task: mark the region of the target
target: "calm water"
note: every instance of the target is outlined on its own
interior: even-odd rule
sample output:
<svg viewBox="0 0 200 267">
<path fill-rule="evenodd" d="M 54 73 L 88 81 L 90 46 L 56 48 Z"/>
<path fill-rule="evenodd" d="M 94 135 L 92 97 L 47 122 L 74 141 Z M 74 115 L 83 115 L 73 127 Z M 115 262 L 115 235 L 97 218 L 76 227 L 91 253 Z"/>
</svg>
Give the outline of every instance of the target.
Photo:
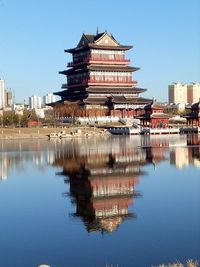
<svg viewBox="0 0 200 267">
<path fill-rule="evenodd" d="M 200 136 L 186 136 L 128 137 L 122 137 L 94 139 L 79 139 L 71 141 L 48 141 L 40 140 L 8 141 L 0 142 L 0 267 L 35 267 L 40 264 L 45 263 L 55 267 L 103 267 L 107 264 L 122 267 L 139 267 L 157 265 L 177 261 L 185 261 L 190 258 L 200 260 Z"/>
</svg>

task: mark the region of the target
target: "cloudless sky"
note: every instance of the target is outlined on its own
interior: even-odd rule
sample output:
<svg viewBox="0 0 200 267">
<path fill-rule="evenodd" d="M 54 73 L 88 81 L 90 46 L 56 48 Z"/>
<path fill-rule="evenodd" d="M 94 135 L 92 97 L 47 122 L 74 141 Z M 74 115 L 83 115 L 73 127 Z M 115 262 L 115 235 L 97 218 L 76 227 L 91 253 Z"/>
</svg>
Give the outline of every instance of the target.
<svg viewBox="0 0 200 267">
<path fill-rule="evenodd" d="M 22 101 L 33 94 L 42 96 L 48 93 L 61 90 L 61 84 L 65 82 L 65 77 L 57 72 L 66 69 L 67 62 L 72 61 L 70 56 L 63 49 L 72 48 L 76 46 L 83 32 L 88 33 L 96 33 L 97 25 L 100 33 L 106 30 L 113 35 L 121 44 L 135 46 L 127 53 L 127 57 L 131 59 L 132 65 L 142 68 L 134 74 L 134 79 L 138 81 L 138 86 L 149 90 L 141 95 L 145 97 L 155 97 L 159 100 L 164 101 L 168 99 L 168 85 L 173 82 L 200 82 L 200 0 L 73 0 L 0 0 L 0 78 L 5 79 L 6 86 L 15 91 L 16 101 Z"/>
</svg>

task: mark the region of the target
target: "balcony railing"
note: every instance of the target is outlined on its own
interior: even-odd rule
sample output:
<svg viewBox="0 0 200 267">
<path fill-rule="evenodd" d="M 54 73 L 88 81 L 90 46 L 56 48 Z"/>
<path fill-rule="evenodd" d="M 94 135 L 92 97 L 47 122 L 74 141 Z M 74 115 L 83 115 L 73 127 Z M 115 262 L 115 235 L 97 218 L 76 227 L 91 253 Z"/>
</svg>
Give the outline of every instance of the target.
<svg viewBox="0 0 200 267">
<path fill-rule="evenodd" d="M 115 81 L 99 80 L 88 80 L 88 85 L 96 85 L 100 84 L 101 85 L 108 85 L 112 86 L 110 85 L 117 86 L 126 86 L 130 85 L 128 86 L 132 85 L 132 86 L 137 84 L 137 81 Z"/>
<path fill-rule="evenodd" d="M 90 57 L 86 57 L 86 58 L 79 59 L 78 61 L 73 62 L 69 62 L 67 65 L 67 67 L 72 67 L 80 65 L 89 63 L 89 61 Z"/>
<path fill-rule="evenodd" d="M 75 82 L 77 83 L 68 83 L 62 84 L 62 89 L 75 87 L 80 86 L 92 85 L 96 85 L 100 84 L 100 85 L 117 86 L 128 86 L 133 85 L 131 86 L 137 85 L 137 81 L 130 80 L 122 81 L 109 81 L 105 79 L 101 80 L 92 79 L 90 78 L 91 79 L 86 79 L 81 81 Z"/>
<path fill-rule="evenodd" d="M 137 81 L 128 79 L 124 80 L 108 80 L 104 78 L 100 80 L 95 79 L 91 78 L 90 79 L 86 79 L 78 81 L 73 81 L 63 84 L 62 84 L 61 88 L 64 89 L 70 87 L 80 86 L 89 85 L 99 85 L 97 84 L 104 85 L 114 85 L 118 86 L 137 85 Z"/>
<path fill-rule="evenodd" d="M 121 58 L 114 57 L 113 59 L 108 58 L 110 57 L 102 56 L 89 56 L 91 57 L 84 58 L 74 62 L 69 62 L 67 65 L 67 67 L 72 67 L 84 64 L 91 63 L 99 63 L 97 62 L 104 63 L 104 62 L 106 63 L 117 64 L 115 63 L 122 64 L 129 64 L 130 62 L 130 60 L 129 59 Z"/>
<path fill-rule="evenodd" d="M 117 57 L 111 58 L 104 56 L 91 56 L 90 59 L 90 61 L 97 61 L 104 62 L 102 61 L 115 62 L 130 63 L 130 60 L 128 59 Z"/>
<path fill-rule="evenodd" d="M 138 82 L 131 80 L 133 79 L 126 78 L 128 79 L 120 80 L 119 78 L 115 80 L 108 80 L 107 78 L 103 77 L 102 76 L 99 80 L 91 77 L 92 78 L 88 79 L 88 83 L 115 83 L 119 84 L 124 83 L 131 84 L 136 83 Z"/>
</svg>

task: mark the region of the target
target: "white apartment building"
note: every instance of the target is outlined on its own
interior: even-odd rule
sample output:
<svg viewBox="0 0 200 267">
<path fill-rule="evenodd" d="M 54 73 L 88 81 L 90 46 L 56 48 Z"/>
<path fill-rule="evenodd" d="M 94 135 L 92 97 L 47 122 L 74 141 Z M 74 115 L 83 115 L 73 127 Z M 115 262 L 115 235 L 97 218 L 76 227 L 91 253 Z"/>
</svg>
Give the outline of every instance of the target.
<svg viewBox="0 0 200 267">
<path fill-rule="evenodd" d="M 188 103 L 187 98 L 187 84 L 183 84 L 179 82 L 177 83 L 173 83 L 173 84 L 168 86 L 168 95 L 169 103 L 184 103 L 184 104 Z"/>
<path fill-rule="evenodd" d="M 51 93 L 49 93 L 43 97 L 43 101 L 44 105 L 51 103 L 56 101 L 56 96 Z"/>
<path fill-rule="evenodd" d="M 169 99 L 168 99 L 170 104 L 173 103 L 191 104 L 194 103 L 198 102 L 200 98 L 200 83 L 183 84 L 179 82 L 177 83 L 173 83 L 173 84 L 168 86 L 168 93 Z"/>
<path fill-rule="evenodd" d="M 3 109 L 5 106 L 5 85 L 4 80 L 0 79 L 0 109 Z"/>
<path fill-rule="evenodd" d="M 187 87 L 187 93 L 188 103 L 190 104 L 198 102 L 200 98 L 200 83 L 190 83 L 192 84 L 188 84 Z"/>
<path fill-rule="evenodd" d="M 29 98 L 29 108 L 32 109 L 41 109 L 42 105 L 41 97 L 36 96 L 38 95 L 34 95 L 30 97 Z"/>
<path fill-rule="evenodd" d="M 25 109 L 25 105 L 22 103 L 14 103 L 13 105 L 13 109 L 15 113 L 15 114 L 22 115 L 23 115 L 24 109 Z"/>
</svg>

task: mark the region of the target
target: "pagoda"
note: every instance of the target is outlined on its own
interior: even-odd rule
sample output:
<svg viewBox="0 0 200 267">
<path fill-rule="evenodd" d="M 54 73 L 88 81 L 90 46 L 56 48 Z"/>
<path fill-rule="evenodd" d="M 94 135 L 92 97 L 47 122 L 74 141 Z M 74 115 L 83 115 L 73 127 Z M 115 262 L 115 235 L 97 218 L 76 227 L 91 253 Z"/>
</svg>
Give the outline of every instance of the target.
<svg viewBox="0 0 200 267">
<path fill-rule="evenodd" d="M 58 73 L 65 75 L 68 83 L 62 85 L 63 90 L 55 93 L 54 94 L 61 97 L 61 103 L 71 102 L 77 103 L 88 110 L 95 109 L 100 110 L 102 115 L 110 115 L 118 117 L 131 117 L 135 116 L 135 109 L 143 108 L 146 104 L 150 103 L 151 100 L 139 97 L 139 94 L 145 92 L 146 89 L 137 88 L 137 81 L 133 80 L 132 73 L 140 69 L 139 68 L 130 66 L 130 60 L 126 58 L 125 53 L 132 48 L 132 46 L 122 45 L 111 35 L 106 31 L 102 33 L 90 34 L 83 34 L 78 44 L 75 48 L 65 50 L 65 52 L 72 54 L 72 62 L 67 64 L 68 69 Z"/>
<path fill-rule="evenodd" d="M 165 106 L 163 105 L 158 104 L 154 98 L 153 101 L 149 104 L 144 107 L 144 109 L 145 113 L 142 115 L 137 117 L 139 120 L 140 118 L 140 123 L 143 127 L 158 128 L 168 128 L 169 124 L 169 119 L 172 117 L 164 112 Z"/>
<path fill-rule="evenodd" d="M 188 127 L 200 127 L 200 99 L 199 101 L 191 105 L 190 110 L 191 108 L 191 113 L 190 111 L 187 115 L 183 116 L 186 118 Z"/>
</svg>

